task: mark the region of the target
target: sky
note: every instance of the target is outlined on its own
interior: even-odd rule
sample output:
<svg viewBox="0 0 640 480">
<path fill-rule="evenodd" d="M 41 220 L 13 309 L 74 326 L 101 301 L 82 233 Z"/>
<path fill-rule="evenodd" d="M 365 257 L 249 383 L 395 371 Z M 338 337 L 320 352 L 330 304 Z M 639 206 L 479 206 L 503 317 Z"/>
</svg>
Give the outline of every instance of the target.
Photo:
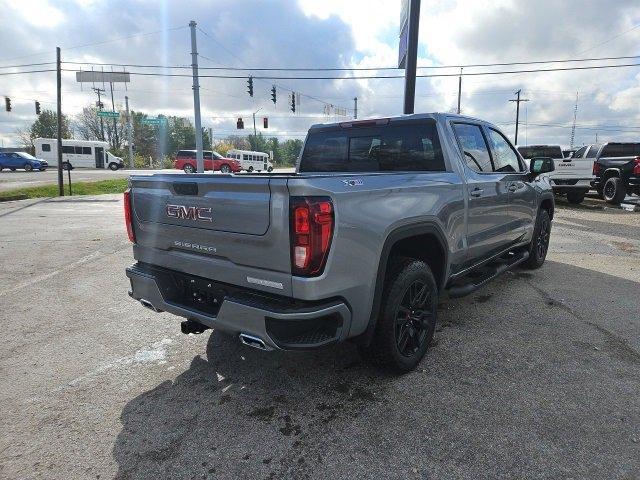
<svg viewBox="0 0 640 480">
<path fill-rule="evenodd" d="M 201 1 L 87 0 L 49 1 L 41 0 L 0 0 L 0 95 L 12 98 L 12 112 L 5 112 L 0 103 L 0 141 L 5 147 L 18 144 L 17 129 L 28 127 L 35 119 L 34 100 L 38 100 L 44 109 L 56 109 L 56 71 L 11 75 L 1 73 L 55 69 L 55 46 L 62 48 L 62 56 L 63 64 L 63 113 L 73 116 L 97 99 L 89 84 L 80 85 L 75 79 L 75 70 L 102 69 L 132 72 L 129 85 L 115 85 L 114 98 L 116 108 L 122 107 L 127 94 L 132 109 L 152 115 L 178 115 L 193 118 L 189 20 L 196 20 L 200 75 L 261 76 L 305 76 L 404 75 L 402 70 L 319 72 L 263 72 L 252 68 L 311 68 L 397 67 L 400 0 L 205 0 Z M 636 0 L 421 0 L 418 67 L 629 56 L 639 58 L 613 61 L 572 63 L 568 66 L 640 63 L 640 3 Z M 463 76 L 461 112 L 495 123 L 513 140 L 515 117 L 514 91 L 519 90 L 528 101 L 521 104 L 519 144 L 569 144 L 577 93 L 578 99 L 575 145 L 604 141 L 638 140 L 640 133 L 640 65 L 622 68 L 574 71 Z M 251 132 L 235 130 L 236 118 L 243 117 L 246 128 L 252 128 L 252 112 L 256 113 L 258 131 L 283 138 L 302 138 L 311 124 L 353 118 L 354 97 L 358 98 L 359 119 L 402 114 L 404 79 L 253 80 L 254 98 L 246 94 L 246 79 L 200 78 L 203 127 L 212 127 L 215 138 Z M 458 68 L 424 69 L 419 74 L 450 74 L 446 77 L 417 78 L 415 112 L 454 111 L 457 105 Z M 493 67 L 465 67 L 464 73 L 558 67 L 567 63 L 523 66 Z M 291 114 L 287 97 L 293 91 L 300 94 L 296 115 Z M 347 116 L 325 113 L 330 106 L 346 109 Z M 276 84 L 278 104 L 270 102 L 271 85 Z M 206 70 L 213 67 L 231 67 L 248 69 L 239 71 Z M 157 73 L 186 75 L 182 77 L 141 75 L 137 73 Z M 163 69 L 121 64 L 172 66 Z M 263 116 L 269 117 L 269 129 L 262 129 Z M 110 106 L 109 85 L 105 105 Z M 12 66 L 46 62 L 46 65 Z"/>
</svg>

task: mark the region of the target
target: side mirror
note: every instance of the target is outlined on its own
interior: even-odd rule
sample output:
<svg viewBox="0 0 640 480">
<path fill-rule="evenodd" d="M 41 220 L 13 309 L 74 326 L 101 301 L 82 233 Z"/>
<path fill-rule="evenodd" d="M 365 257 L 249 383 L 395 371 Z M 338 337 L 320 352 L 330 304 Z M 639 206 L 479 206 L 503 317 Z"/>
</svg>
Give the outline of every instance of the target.
<svg viewBox="0 0 640 480">
<path fill-rule="evenodd" d="M 552 172 L 556 169 L 552 158 L 548 157 L 538 157 L 530 159 L 530 174 L 537 175 Z"/>
</svg>

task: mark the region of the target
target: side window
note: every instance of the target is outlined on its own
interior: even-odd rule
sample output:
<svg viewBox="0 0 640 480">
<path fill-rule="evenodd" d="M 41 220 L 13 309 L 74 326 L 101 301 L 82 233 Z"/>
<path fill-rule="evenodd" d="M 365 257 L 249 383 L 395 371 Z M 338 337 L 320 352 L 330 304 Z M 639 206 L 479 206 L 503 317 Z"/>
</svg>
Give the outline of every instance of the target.
<svg viewBox="0 0 640 480">
<path fill-rule="evenodd" d="M 243 160 L 249 160 L 249 156 L 247 154 L 243 154 Z"/>
<path fill-rule="evenodd" d="M 584 155 L 588 147 L 589 146 L 583 146 L 575 152 L 572 158 L 583 158 Z"/>
<path fill-rule="evenodd" d="M 453 127 L 457 137 L 463 149 L 463 154 L 468 167 L 478 172 L 493 172 L 490 154 L 480 127 L 477 125 L 461 123 L 454 123 Z"/>
<path fill-rule="evenodd" d="M 92 151 L 91 152 L 91 147 L 83 147 L 83 152 L 81 152 L 85 155 L 91 155 Z"/>
<path fill-rule="evenodd" d="M 51 145 L 49 144 L 42 144 L 42 151 L 45 152 L 50 152 L 51 150 Z"/>
<path fill-rule="evenodd" d="M 586 156 L 586 158 L 596 158 L 599 148 L 599 146 L 595 145 L 594 145 L 590 147 L 589 151 Z"/>
<path fill-rule="evenodd" d="M 75 153 L 78 154 L 83 154 L 83 147 L 79 146 L 75 146 Z"/>
<path fill-rule="evenodd" d="M 493 129 L 489 128 L 489 141 L 493 153 L 494 169 L 497 172 L 520 172 L 521 170 L 520 162 L 517 154 L 515 151 L 501 133 Z"/>
<path fill-rule="evenodd" d="M 74 146 L 64 146 L 63 144 L 62 151 L 63 153 L 67 154 L 71 154 L 75 153 L 75 149 Z"/>
</svg>

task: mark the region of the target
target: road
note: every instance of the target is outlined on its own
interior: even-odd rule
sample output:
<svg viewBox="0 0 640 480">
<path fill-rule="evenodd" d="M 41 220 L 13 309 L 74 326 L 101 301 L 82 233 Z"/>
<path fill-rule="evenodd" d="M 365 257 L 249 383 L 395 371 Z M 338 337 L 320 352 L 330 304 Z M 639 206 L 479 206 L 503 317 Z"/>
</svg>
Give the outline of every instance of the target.
<svg viewBox="0 0 640 480">
<path fill-rule="evenodd" d="M 640 213 L 602 208 L 601 202 L 575 207 L 559 202 L 547 263 L 537 271 L 514 270 L 465 299 L 442 299 L 435 342 L 416 372 L 396 377 L 366 365 L 350 343 L 311 353 L 261 352 L 217 332 L 186 336 L 179 333 L 179 319 L 168 314 L 154 314 L 127 297 L 128 283 L 123 271 L 133 260 L 126 238 L 119 195 L 0 203 L 0 293 L 2 338 L 0 360 L 0 477 L 8 479 L 113 478 L 123 479 L 194 478 L 301 478 L 441 479 L 640 478 Z"/>
<path fill-rule="evenodd" d="M 32 172 L 3 170 L 0 174 L 0 191 L 10 190 L 20 188 L 31 187 L 57 183 L 57 170 L 50 169 L 43 172 Z M 148 169 L 134 170 L 123 170 L 113 171 L 106 169 L 83 169 L 77 168 L 71 171 L 72 182 L 89 181 L 97 181 L 115 178 L 125 178 L 134 174 L 143 174 L 164 173 L 183 174 L 182 171 L 173 169 L 153 170 Z M 294 170 L 291 168 L 278 168 L 273 171 L 277 173 L 290 172 Z M 64 181 L 66 186 L 67 178 L 67 172 L 64 172 Z"/>
</svg>

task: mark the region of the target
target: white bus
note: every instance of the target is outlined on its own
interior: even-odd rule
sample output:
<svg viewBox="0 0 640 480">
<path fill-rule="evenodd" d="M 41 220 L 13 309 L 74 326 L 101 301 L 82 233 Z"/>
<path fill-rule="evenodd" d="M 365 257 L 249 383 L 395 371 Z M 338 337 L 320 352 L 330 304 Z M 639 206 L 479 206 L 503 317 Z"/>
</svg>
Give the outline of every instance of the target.
<svg viewBox="0 0 640 480">
<path fill-rule="evenodd" d="M 68 139 L 62 139 L 62 157 L 64 169 L 72 169 L 77 167 L 94 168 L 108 168 L 112 170 L 117 170 L 124 167 L 123 159 L 115 156 L 107 151 L 108 146 L 108 142 Z M 57 166 L 58 162 L 57 147 L 57 139 L 49 138 L 36 138 L 34 141 L 36 157 L 44 159 L 48 161 L 50 166 Z"/>
<path fill-rule="evenodd" d="M 273 169 L 273 165 L 268 154 L 261 152 L 232 149 L 227 154 L 227 158 L 235 159 L 239 161 L 242 169 L 251 172 L 256 171 L 260 172 L 264 170 L 270 173 Z"/>
</svg>

